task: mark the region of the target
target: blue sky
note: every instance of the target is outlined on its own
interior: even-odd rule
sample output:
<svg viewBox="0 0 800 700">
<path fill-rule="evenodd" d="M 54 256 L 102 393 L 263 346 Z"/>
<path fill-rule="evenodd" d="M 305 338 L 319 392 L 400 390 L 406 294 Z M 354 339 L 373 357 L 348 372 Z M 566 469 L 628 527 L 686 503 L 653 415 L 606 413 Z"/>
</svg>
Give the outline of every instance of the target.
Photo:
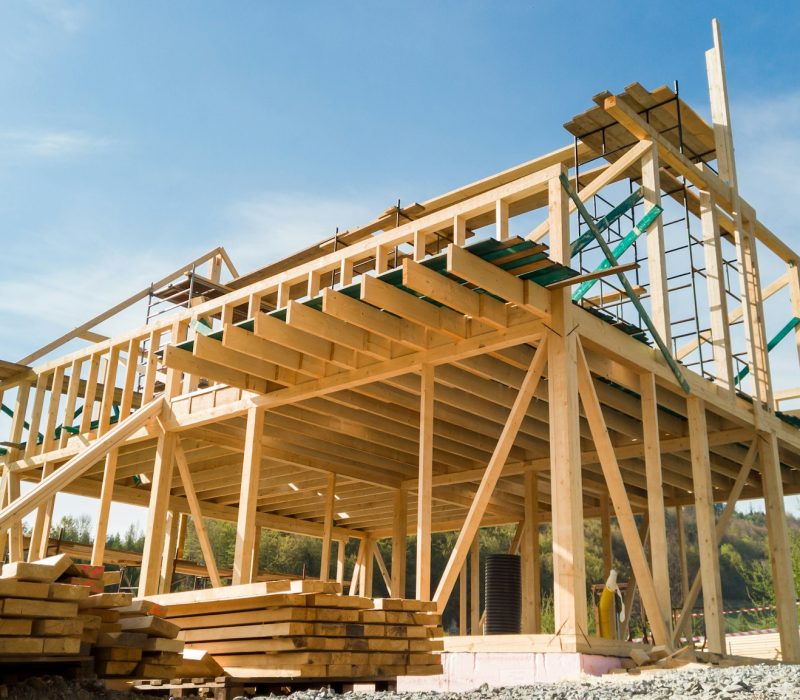
<svg viewBox="0 0 800 700">
<path fill-rule="evenodd" d="M 742 190 L 767 223 L 796 246 L 799 242 L 791 227 L 800 159 L 800 82 L 798 78 L 800 3 L 459 2 L 82 2 L 78 0 L 3 0 L 0 8 L 0 225 L 5 263 L 0 281 L 0 358 L 14 360 L 204 251 L 224 243 L 241 271 L 247 271 L 342 228 L 362 223 L 396 202 L 420 201 L 568 143 L 562 124 L 591 105 L 591 95 L 638 81 L 650 88 L 679 79 L 682 95 L 704 115 L 707 111 L 704 52 L 711 44 L 710 18 L 722 20 Z"/>
</svg>

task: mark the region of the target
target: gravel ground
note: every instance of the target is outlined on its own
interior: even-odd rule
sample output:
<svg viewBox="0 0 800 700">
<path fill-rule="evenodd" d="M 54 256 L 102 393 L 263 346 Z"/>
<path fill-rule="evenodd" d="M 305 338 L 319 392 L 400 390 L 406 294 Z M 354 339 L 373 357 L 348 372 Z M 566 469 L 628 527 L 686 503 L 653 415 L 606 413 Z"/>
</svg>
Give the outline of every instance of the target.
<svg viewBox="0 0 800 700">
<path fill-rule="evenodd" d="M 165 700 L 156 696 L 130 692 L 107 691 L 101 682 L 94 680 L 67 680 L 59 676 L 35 676 L 16 683 L 0 686 L 0 697 L 10 700 L 158 700 Z"/>
<path fill-rule="evenodd" d="M 606 700 L 622 698 L 640 700 L 681 700 L 685 698 L 712 698 L 716 700 L 734 699 L 739 700 L 749 699 L 760 700 L 788 698 L 797 699 L 800 695 L 800 666 L 778 665 L 757 665 L 722 668 L 710 667 L 667 671 L 638 676 L 619 674 L 579 681 L 501 689 L 482 688 L 468 693 L 411 693 L 400 695 L 392 693 L 379 693 L 358 696 L 350 693 L 339 697 L 330 691 L 298 692 L 291 696 L 292 700 L 323 700 L 343 697 L 349 700 L 471 700 Z"/>
</svg>

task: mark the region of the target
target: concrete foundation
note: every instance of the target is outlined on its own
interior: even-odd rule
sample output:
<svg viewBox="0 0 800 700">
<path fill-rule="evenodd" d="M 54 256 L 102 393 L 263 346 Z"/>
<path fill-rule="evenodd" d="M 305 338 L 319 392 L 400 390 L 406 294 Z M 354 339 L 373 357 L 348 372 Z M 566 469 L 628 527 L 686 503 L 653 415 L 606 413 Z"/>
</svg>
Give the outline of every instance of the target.
<svg viewBox="0 0 800 700">
<path fill-rule="evenodd" d="M 442 652 L 443 674 L 436 676 L 407 676 L 397 678 L 397 692 L 434 691 L 450 691 L 457 692 L 473 690 L 486 683 L 490 687 L 505 687 L 527 685 L 534 683 L 550 683 L 579 678 L 583 675 L 601 675 L 622 666 L 622 659 L 614 656 L 605 656 L 575 652 L 481 652 Z"/>
</svg>

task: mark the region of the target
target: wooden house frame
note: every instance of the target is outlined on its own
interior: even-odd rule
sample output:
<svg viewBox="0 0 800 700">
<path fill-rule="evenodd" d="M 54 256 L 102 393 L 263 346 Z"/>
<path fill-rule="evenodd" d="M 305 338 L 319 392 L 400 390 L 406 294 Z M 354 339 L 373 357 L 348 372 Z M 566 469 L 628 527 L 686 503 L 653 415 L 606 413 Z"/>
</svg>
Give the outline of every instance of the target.
<svg viewBox="0 0 800 700">
<path fill-rule="evenodd" d="M 262 527 L 322 538 L 321 578 L 344 580 L 344 543 L 354 537 L 361 541 L 349 591 L 369 595 L 376 564 L 393 596 L 435 600 L 443 610 L 459 578 L 477 580 L 475 537 L 481 526 L 518 523 L 516 546 L 523 560 L 523 631 L 539 633 L 539 523 L 552 522 L 555 624 L 561 650 L 588 636 L 583 520 L 601 519 L 606 569 L 610 567 L 611 517 L 616 518 L 655 642 L 673 647 L 702 587 L 708 649 L 725 651 L 718 544 L 739 498 L 764 498 L 783 659 L 800 663 L 800 643 L 783 495 L 800 493 L 800 431 L 775 409 L 792 394 L 772 391 L 763 300 L 787 289 L 792 315 L 800 317 L 799 255 L 765 226 L 738 190 L 719 32 L 707 57 L 714 125 L 708 125 L 672 93 L 633 86 L 620 95 L 601 94 L 595 107 L 566 126 L 577 133 L 593 120 L 618 147 L 604 151 L 594 136 L 416 206 L 389 210 L 376 220 L 243 278 L 231 290 L 111 339 L 94 338 L 88 347 L 28 368 L 35 356 L 5 370 L 0 393 L 14 410 L 0 487 L 2 543 L 12 561 L 25 557 L 21 518 L 36 513 L 26 556 L 33 560 L 46 551 L 54 496 L 62 491 L 101 499 L 92 562 L 102 563 L 112 500 L 149 508 L 139 592 L 144 596 L 166 591 L 189 515 L 193 519 L 213 586 L 223 585 L 202 520 L 210 517 L 238 523 L 232 583 L 256 581 L 258 541 Z M 639 183 L 648 208 L 675 194 L 664 182 L 685 181 L 683 205 L 701 223 L 711 326 L 699 341 L 710 345 L 714 360 L 714 382 L 680 363 L 697 345 L 674 354 L 675 370 L 663 353 L 570 297 L 574 284 L 605 274 L 624 274 L 624 265 L 589 274 L 572 271 L 571 199 L 562 178 L 584 203 L 621 180 Z M 683 615 L 673 624 L 665 510 L 695 506 L 701 570 L 692 583 L 684 571 Z M 671 303 L 664 227 L 659 220 L 646 233 L 649 317 L 659 336 L 671 347 Z M 753 389 L 748 396 L 735 384 L 729 325 L 741 319 Z M 442 578 L 431 580 L 431 533 L 456 530 L 459 534 Z M 720 247 L 735 247 L 741 308 L 729 308 Z M 776 255 L 787 271 L 773 286 L 762 285 L 758 255 Z M 538 212 L 540 223 L 524 239 L 509 235 L 516 218 Z M 686 137 L 706 146 L 701 158 L 688 154 L 674 132 L 677 108 Z M 219 249 L 206 260 L 217 283 L 224 255 Z M 390 536 L 392 560 L 385 563 L 374 543 Z M 406 562 L 406 536 L 417 537 L 416 562 Z M 415 568 L 416 591 L 403 590 L 408 566 Z M 605 155 L 602 164 L 576 173 L 577 164 Z M 646 514 L 649 557 L 636 515 Z M 492 239 L 472 234 L 493 225 Z M 474 635 L 478 626 L 475 604 L 470 626 Z M 22 480 L 36 484 L 21 496 Z M 727 504 L 717 519 L 714 504 Z"/>
</svg>

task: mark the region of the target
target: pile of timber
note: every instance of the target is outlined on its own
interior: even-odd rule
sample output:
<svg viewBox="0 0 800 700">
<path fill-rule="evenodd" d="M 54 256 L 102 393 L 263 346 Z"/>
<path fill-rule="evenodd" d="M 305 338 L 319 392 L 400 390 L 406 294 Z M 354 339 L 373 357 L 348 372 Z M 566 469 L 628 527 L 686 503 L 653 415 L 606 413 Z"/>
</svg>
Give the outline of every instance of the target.
<svg viewBox="0 0 800 700">
<path fill-rule="evenodd" d="M 180 629 L 162 617 L 163 610 L 150 601 L 133 601 L 131 593 L 99 593 L 90 596 L 82 602 L 81 611 L 84 616 L 95 618 L 96 635 L 93 644 L 93 655 L 95 659 L 95 671 L 101 678 L 117 678 L 124 677 L 158 679 L 168 679 L 174 676 L 182 661 L 183 642 L 177 639 Z"/>
<path fill-rule="evenodd" d="M 232 677 L 268 679 L 310 678 L 339 679 L 389 679 L 404 675 L 429 675 L 442 673 L 441 660 L 437 653 L 442 649 L 440 618 L 433 603 L 396 599 L 374 599 L 341 595 L 341 586 L 334 582 L 304 581 L 282 581 L 260 583 L 154 596 L 153 600 L 166 608 L 166 617 L 180 628 L 186 647 L 206 650 Z"/>
<path fill-rule="evenodd" d="M 673 651 L 662 645 L 649 647 L 635 647 L 630 650 L 628 660 L 624 660 L 623 667 L 619 669 L 614 669 L 611 673 L 620 673 L 637 674 L 660 671 L 667 669 L 688 668 L 705 668 L 709 666 L 718 666 L 725 667 L 745 665 L 750 665 L 756 663 L 777 663 L 776 661 L 739 655 L 722 655 L 695 649 L 693 645 L 689 644 Z"/>
<path fill-rule="evenodd" d="M 83 622 L 79 615 L 80 604 L 91 594 L 88 588 L 58 581 L 70 571 L 73 562 L 65 555 L 58 555 L 34 562 L 16 562 L 3 565 L 0 575 L 0 663 L 8 663 L 15 659 L 43 659 L 51 657 L 78 656 L 81 652 L 81 638 L 83 631 Z"/>
</svg>

